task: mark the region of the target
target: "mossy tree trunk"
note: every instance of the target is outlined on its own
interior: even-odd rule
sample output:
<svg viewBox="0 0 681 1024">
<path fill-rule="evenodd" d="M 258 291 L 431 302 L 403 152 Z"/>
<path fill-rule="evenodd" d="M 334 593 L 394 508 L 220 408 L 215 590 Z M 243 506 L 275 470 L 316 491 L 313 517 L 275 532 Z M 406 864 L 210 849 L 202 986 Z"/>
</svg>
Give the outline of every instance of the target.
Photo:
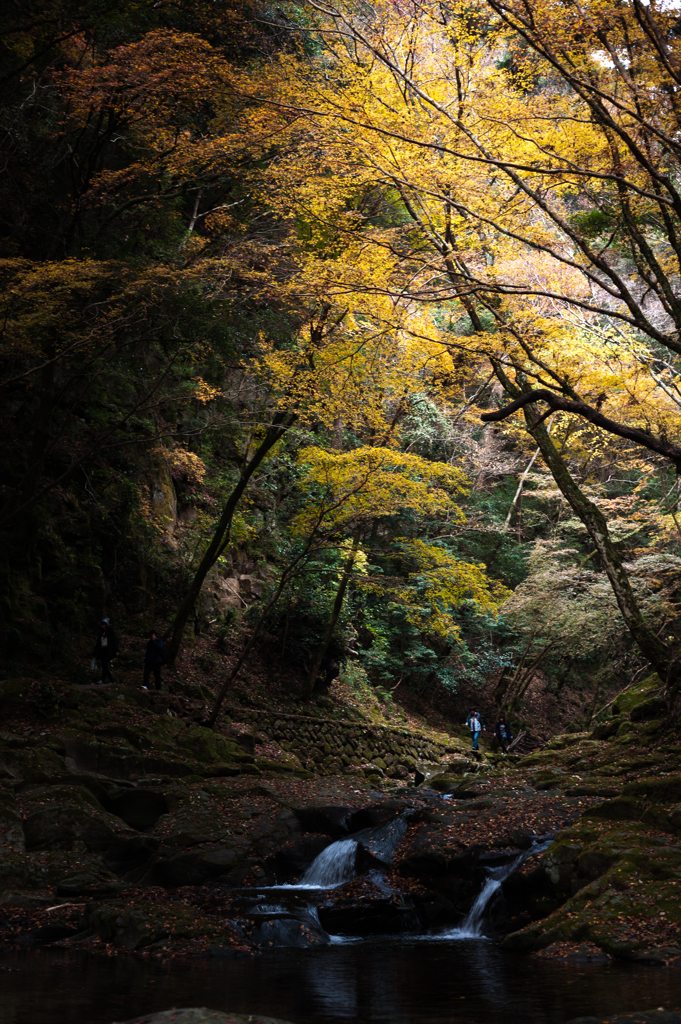
<svg viewBox="0 0 681 1024">
<path fill-rule="evenodd" d="M 523 409 L 528 431 L 535 441 L 559 489 L 588 532 L 598 552 L 624 621 L 639 649 L 665 684 L 673 701 L 681 683 L 681 664 L 673 656 L 672 650 L 658 637 L 645 620 L 640 608 L 627 573 L 611 539 L 605 517 L 597 506 L 586 497 L 571 475 L 565 462 L 552 440 L 535 404 L 527 404 Z M 497 373 L 507 392 L 517 399 L 522 393 L 497 364 Z"/>
</svg>

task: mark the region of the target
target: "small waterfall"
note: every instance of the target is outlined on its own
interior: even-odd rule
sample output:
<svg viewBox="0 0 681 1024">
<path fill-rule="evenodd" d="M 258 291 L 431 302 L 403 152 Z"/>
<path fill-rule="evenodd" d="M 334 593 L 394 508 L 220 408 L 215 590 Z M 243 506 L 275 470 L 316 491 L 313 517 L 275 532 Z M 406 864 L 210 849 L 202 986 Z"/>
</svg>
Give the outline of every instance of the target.
<svg viewBox="0 0 681 1024">
<path fill-rule="evenodd" d="M 344 839 L 333 843 L 320 853 L 302 877 L 299 884 L 305 886 L 325 888 L 338 885 L 355 877 L 355 863 L 357 844 L 353 839 Z"/>
<path fill-rule="evenodd" d="M 548 846 L 550 841 L 546 841 L 541 844 L 535 844 L 528 850 L 524 851 L 510 863 L 496 868 L 488 868 L 485 883 L 469 912 L 459 928 L 449 930 L 441 934 L 440 938 L 477 938 L 484 937 L 483 926 L 486 910 L 492 899 L 506 879 L 530 856 L 543 850 Z"/>
</svg>

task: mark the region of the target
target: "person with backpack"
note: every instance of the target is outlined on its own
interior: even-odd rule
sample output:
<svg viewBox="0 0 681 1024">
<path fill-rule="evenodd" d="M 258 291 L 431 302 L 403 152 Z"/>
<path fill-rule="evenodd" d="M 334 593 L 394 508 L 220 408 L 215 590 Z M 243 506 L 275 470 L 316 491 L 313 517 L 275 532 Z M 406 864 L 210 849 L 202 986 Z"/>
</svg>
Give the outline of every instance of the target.
<svg viewBox="0 0 681 1024">
<path fill-rule="evenodd" d="M 513 738 L 510 725 L 507 720 L 505 714 L 501 712 L 495 725 L 494 734 L 501 748 L 503 754 L 506 754 L 508 746 Z"/>
<path fill-rule="evenodd" d="M 116 683 L 110 671 L 110 663 L 115 658 L 119 651 L 118 639 L 115 632 L 111 626 L 109 618 L 103 618 L 100 625 L 100 630 L 97 639 L 92 657 L 101 662 L 102 668 L 102 678 L 99 683 L 106 683 L 108 679 L 112 683 Z"/>
<path fill-rule="evenodd" d="M 481 730 L 482 732 L 485 728 L 484 724 L 477 710 L 478 709 L 472 709 L 466 721 L 466 724 L 469 728 L 471 732 L 472 742 L 472 749 L 477 752 L 478 749 L 478 740 Z"/>
<path fill-rule="evenodd" d="M 161 668 L 165 659 L 163 642 L 155 630 L 151 629 L 149 636 L 149 640 L 146 646 L 144 665 L 144 669 L 143 688 L 148 688 L 149 679 L 152 672 L 154 676 L 157 691 L 161 689 Z"/>
</svg>

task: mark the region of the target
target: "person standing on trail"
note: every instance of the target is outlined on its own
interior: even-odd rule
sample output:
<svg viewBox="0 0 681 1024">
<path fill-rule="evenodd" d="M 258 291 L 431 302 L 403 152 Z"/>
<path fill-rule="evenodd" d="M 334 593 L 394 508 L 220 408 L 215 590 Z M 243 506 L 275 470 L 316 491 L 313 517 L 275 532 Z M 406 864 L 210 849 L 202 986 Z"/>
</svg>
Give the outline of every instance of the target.
<svg viewBox="0 0 681 1024">
<path fill-rule="evenodd" d="M 482 732 L 485 728 L 484 724 L 477 710 L 478 709 L 472 709 L 466 722 L 466 725 L 470 728 L 472 739 L 472 749 L 476 752 L 478 749 L 478 740 L 481 730 Z"/>
<path fill-rule="evenodd" d="M 163 642 L 157 634 L 156 630 L 151 630 L 145 653 L 143 687 L 147 689 L 151 672 L 153 672 L 155 680 L 156 689 L 161 690 L 161 668 L 164 662 L 164 653 Z"/>
<path fill-rule="evenodd" d="M 101 620 L 100 628 L 93 654 L 93 657 L 100 661 L 102 665 L 102 678 L 99 683 L 115 682 L 110 670 L 110 662 L 115 658 L 119 651 L 118 639 L 115 632 L 111 626 L 109 617 Z"/>
<path fill-rule="evenodd" d="M 513 737 L 510 726 L 505 715 L 502 711 L 495 726 L 494 734 L 500 745 L 503 754 L 506 754 L 509 743 L 512 741 Z"/>
</svg>

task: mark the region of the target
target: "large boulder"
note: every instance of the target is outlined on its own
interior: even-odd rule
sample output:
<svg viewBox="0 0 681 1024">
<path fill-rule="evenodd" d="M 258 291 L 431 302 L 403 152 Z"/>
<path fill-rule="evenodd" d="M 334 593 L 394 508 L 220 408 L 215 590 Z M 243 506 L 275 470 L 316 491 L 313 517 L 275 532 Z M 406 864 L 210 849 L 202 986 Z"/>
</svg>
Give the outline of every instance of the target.
<svg viewBox="0 0 681 1024">
<path fill-rule="evenodd" d="M 136 1016 L 125 1024 L 291 1024 L 280 1019 L 265 1017 L 256 1014 L 252 1015 L 233 1014 L 204 1008 L 188 1008 L 184 1009 L 174 1009 L 142 1016 Z"/>
<path fill-rule="evenodd" d="M 677 895 L 681 877 L 681 850 L 661 837 L 652 837 L 647 829 L 639 825 L 614 823 L 608 832 L 602 826 L 580 824 L 567 832 L 582 842 L 569 843 L 569 835 L 563 834 L 556 845 L 563 853 L 564 875 L 557 870 L 556 853 L 550 846 L 544 858 L 544 868 L 547 878 L 564 892 L 571 890 L 572 895 L 548 916 L 506 936 L 503 943 L 505 948 L 521 951 L 540 950 L 556 942 L 590 942 L 613 957 L 650 962 L 668 962 L 674 958 L 670 950 L 677 948 L 681 913 Z M 675 956 L 681 957 L 681 948 Z"/>
<path fill-rule="evenodd" d="M 353 834 L 351 838 L 355 840 L 361 848 L 365 856 L 372 861 L 387 867 L 392 865 L 394 861 L 396 848 L 405 836 L 408 824 L 409 811 L 406 811 L 396 819 L 374 829 L 366 829 Z"/>
<path fill-rule="evenodd" d="M 4 766 L 7 777 L 18 783 L 38 785 L 42 784 L 69 780 L 69 773 L 66 769 L 64 759 L 53 750 L 46 747 L 13 749 L 0 749 L 0 763 Z"/>
<path fill-rule="evenodd" d="M 330 944 L 329 936 L 320 925 L 310 919 L 303 921 L 298 918 L 284 915 L 276 915 L 255 923 L 247 933 L 249 940 L 261 948 L 287 947 L 298 948 L 313 948 Z"/>
<path fill-rule="evenodd" d="M 612 706 L 612 715 L 630 714 L 641 704 L 651 699 L 662 686 L 661 679 L 654 673 L 619 694 Z"/>
<path fill-rule="evenodd" d="M 380 826 L 394 819 L 403 812 L 412 807 L 412 801 L 401 799 L 387 799 L 380 802 L 371 804 L 348 815 L 346 821 L 348 832 L 352 834 L 360 830 Z"/>
<path fill-rule="evenodd" d="M 114 742 L 105 743 L 93 738 L 88 740 L 80 739 L 69 739 L 65 741 L 66 766 L 79 771 L 96 772 L 114 779 L 128 779 L 132 776 L 160 774 L 173 777 L 180 777 L 192 775 L 195 769 L 191 762 L 178 758 L 176 748 L 171 748 L 166 756 L 163 752 L 147 754 L 138 750 L 133 744 L 122 738 Z"/>
<path fill-rule="evenodd" d="M 45 889 L 56 885 L 64 878 L 73 873 L 74 867 L 74 858 L 70 852 L 56 851 L 47 853 L 4 853 L 0 860 L 0 892 L 25 891 Z M 79 854 L 79 862 L 85 863 L 90 859 L 93 864 L 101 866 L 98 858 L 89 858 L 84 854 Z"/>
<path fill-rule="evenodd" d="M 387 878 L 375 870 L 327 894 L 324 904 L 318 907 L 319 922 L 329 934 L 362 936 L 416 932 L 421 931 L 421 922 L 412 898 L 406 898 L 390 884 Z"/>
<path fill-rule="evenodd" d="M 82 843 L 89 852 L 99 853 L 106 851 L 114 840 L 129 833 L 128 827 L 117 817 L 106 811 L 86 786 L 50 786 L 32 791 L 24 798 L 27 814 L 23 827 L 27 850 L 72 850 L 75 843 Z"/>
<path fill-rule="evenodd" d="M 660 695 L 656 695 L 645 700 L 633 707 L 630 713 L 631 722 L 651 721 L 650 720 L 662 718 L 667 714 L 668 710 L 667 703 L 664 697 Z"/>
<path fill-rule="evenodd" d="M 129 828 L 117 817 L 106 811 L 86 786 L 49 786 L 32 791 L 24 797 L 26 812 L 23 828 L 27 850 L 73 850 L 75 843 L 82 843 L 89 852 L 101 853 L 107 850 L 116 839 L 130 833 Z"/>
</svg>

